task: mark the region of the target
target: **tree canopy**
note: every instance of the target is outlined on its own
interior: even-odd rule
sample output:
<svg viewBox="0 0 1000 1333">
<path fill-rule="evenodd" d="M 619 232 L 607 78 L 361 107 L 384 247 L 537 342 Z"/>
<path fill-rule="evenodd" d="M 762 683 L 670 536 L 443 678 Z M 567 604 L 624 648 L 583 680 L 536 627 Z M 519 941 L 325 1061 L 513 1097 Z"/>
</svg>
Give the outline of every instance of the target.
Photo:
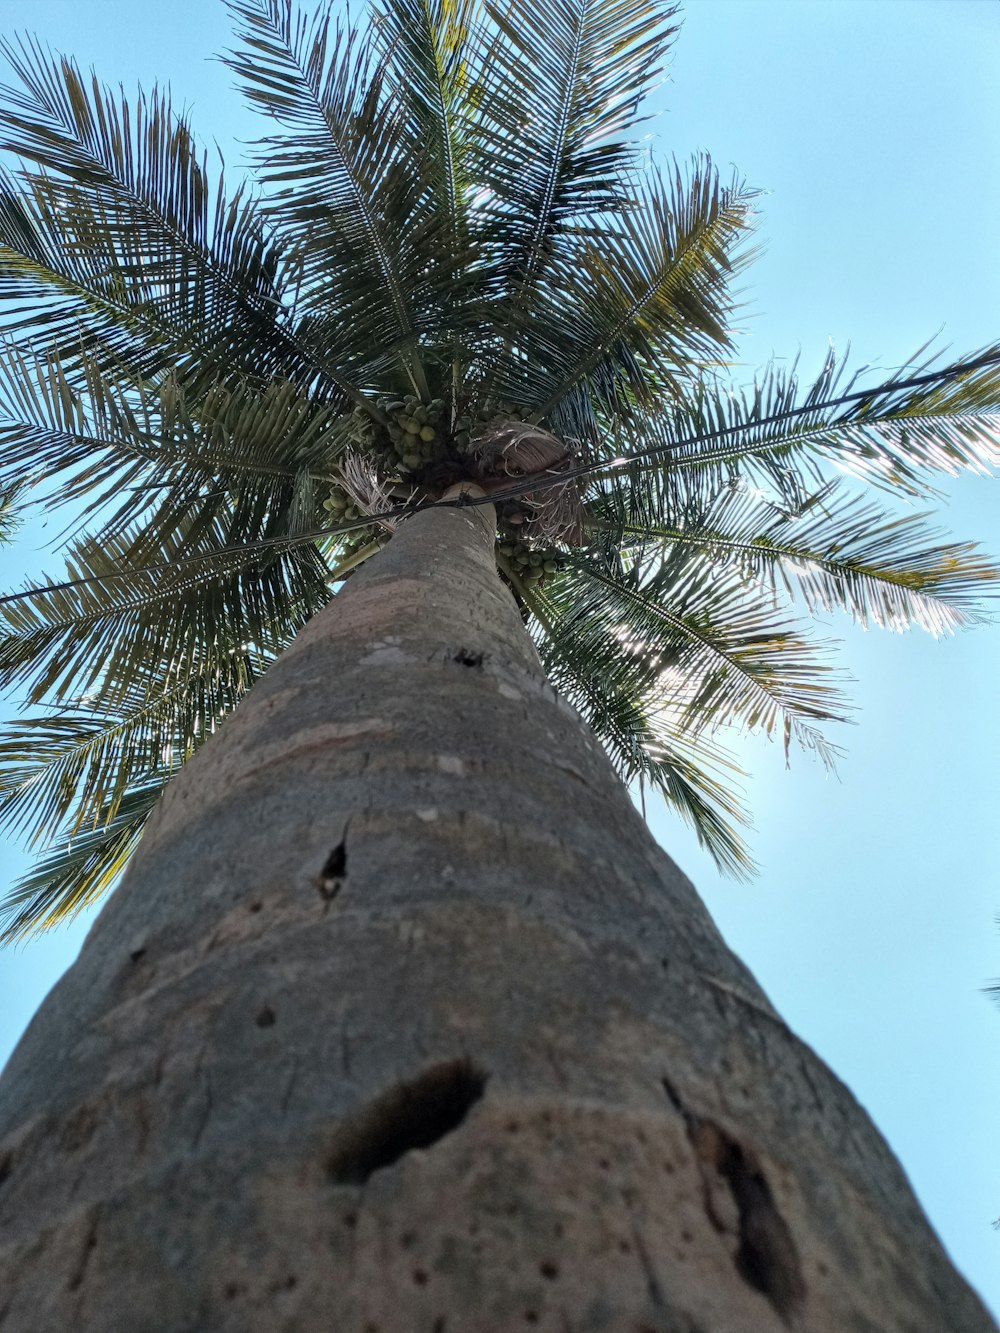
<svg viewBox="0 0 1000 1333">
<path fill-rule="evenodd" d="M 824 724 L 847 716 L 843 682 L 808 617 L 836 607 L 864 623 L 947 632 L 970 621 L 998 572 L 973 544 L 948 540 L 912 504 L 932 500 L 934 475 L 994 466 L 1000 446 L 1000 344 L 945 364 L 922 350 L 895 376 L 860 375 L 832 354 L 812 381 L 774 364 L 746 383 L 732 367 L 742 274 L 753 255 L 756 193 L 737 178 L 724 180 L 707 157 L 655 164 L 639 140 L 644 105 L 676 34 L 676 6 L 651 0 L 378 0 L 359 24 L 298 12 L 287 0 L 229 0 L 237 35 L 225 61 L 265 125 L 256 143 L 254 178 L 233 188 L 162 89 L 126 98 L 30 39 L 4 44 L 12 81 L 0 91 L 0 146 L 9 157 L 0 189 L 0 485 L 15 504 L 65 507 L 71 526 L 64 573 L 0 600 L 0 682 L 25 708 L 0 738 L 0 822 L 42 851 L 38 865 L 5 900 L 5 937 L 18 937 L 72 914 L 114 883 L 163 787 L 306 622 L 409 515 L 464 478 L 478 482 L 498 508 L 497 569 L 516 598 L 551 679 L 593 726 L 625 780 L 653 787 L 690 822 L 721 865 L 738 875 L 750 869 L 737 766 L 717 735 L 727 724 L 757 730 L 833 758 Z"/>
</svg>

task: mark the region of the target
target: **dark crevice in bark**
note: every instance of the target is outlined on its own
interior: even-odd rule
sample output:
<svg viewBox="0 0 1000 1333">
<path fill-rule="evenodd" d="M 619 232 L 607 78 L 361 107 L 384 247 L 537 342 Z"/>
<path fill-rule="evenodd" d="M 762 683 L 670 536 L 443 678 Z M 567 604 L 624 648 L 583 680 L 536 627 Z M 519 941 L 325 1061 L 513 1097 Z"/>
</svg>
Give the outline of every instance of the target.
<svg viewBox="0 0 1000 1333">
<path fill-rule="evenodd" d="M 633 1228 L 632 1234 L 635 1251 L 639 1258 L 645 1276 L 647 1296 L 654 1309 L 661 1310 L 666 1310 L 666 1301 L 649 1252 L 637 1228 Z"/>
<path fill-rule="evenodd" d="M 694 1115 L 683 1104 L 677 1091 L 667 1078 L 662 1078 L 663 1089 L 673 1106 L 682 1116 L 704 1180 L 706 1213 L 715 1230 L 724 1230 L 725 1226 L 712 1202 L 713 1187 L 722 1181 L 730 1192 L 738 1214 L 739 1245 L 734 1258 L 737 1270 L 746 1282 L 765 1296 L 779 1315 L 786 1321 L 801 1304 L 806 1294 L 798 1254 L 788 1226 L 778 1210 L 760 1164 L 752 1150 L 734 1139 L 715 1123 Z"/>
<path fill-rule="evenodd" d="M 668 1098 L 676 1111 L 687 1119 L 687 1114 L 678 1094 L 669 1080 L 665 1076 L 662 1080 L 662 1084 Z"/>
<path fill-rule="evenodd" d="M 453 659 L 457 663 L 467 667 L 482 667 L 484 660 L 484 653 L 481 651 L 477 652 L 463 647 L 458 650 Z"/>
<path fill-rule="evenodd" d="M 72 1292 L 76 1291 L 83 1285 L 88 1265 L 97 1242 L 97 1218 L 96 1211 L 91 1220 L 80 1257 L 68 1283 L 68 1290 Z"/>
<path fill-rule="evenodd" d="M 10 1176 L 12 1167 L 12 1153 L 7 1153 L 0 1156 L 0 1186 L 1 1188 Z"/>
<path fill-rule="evenodd" d="M 458 1128 L 484 1093 L 487 1077 L 463 1059 L 436 1065 L 409 1081 L 396 1085 L 366 1105 L 339 1128 L 337 1145 L 328 1163 L 329 1177 L 334 1184 L 364 1184 L 375 1171 L 391 1166 L 411 1150 L 428 1148 Z"/>
<path fill-rule="evenodd" d="M 329 902 L 336 896 L 347 876 L 346 827 L 341 840 L 330 852 L 319 875 L 314 882 L 318 892 L 325 901 Z"/>
</svg>

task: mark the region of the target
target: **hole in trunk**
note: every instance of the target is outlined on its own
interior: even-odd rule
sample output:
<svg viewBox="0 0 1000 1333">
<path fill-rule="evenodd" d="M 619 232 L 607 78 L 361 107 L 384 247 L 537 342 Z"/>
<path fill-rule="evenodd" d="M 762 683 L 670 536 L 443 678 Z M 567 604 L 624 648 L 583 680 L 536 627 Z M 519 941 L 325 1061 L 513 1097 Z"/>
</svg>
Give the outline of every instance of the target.
<svg viewBox="0 0 1000 1333">
<path fill-rule="evenodd" d="M 482 651 L 477 652 L 463 647 L 458 650 L 453 660 L 457 663 L 467 667 L 481 667 L 484 660 L 484 655 Z"/>
<path fill-rule="evenodd" d="M 695 1152 L 704 1184 L 706 1213 L 716 1230 L 729 1229 L 712 1203 L 713 1188 L 724 1182 L 736 1207 L 739 1244 L 735 1257 L 735 1265 L 742 1278 L 751 1286 L 762 1293 L 781 1317 L 787 1320 L 805 1298 L 805 1287 L 797 1250 L 789 1228 L 776 1205 L 770 1188 L 755 1154 L 712 1121 L 696 1116 L 684 1106 L 675 1087 L 665 1077 L 662 1081 L 667 1098 L 684 1119 L 689 1140 Z"/>
<path fill-rule="evenodd" d="M 332 849 L 319 875 L 314 882 L 318 892 L 328 903 L 336 896 L 347 875 L 346 837 Z"/>
<path fill-rule="evenodd" d="M 729 1186 L 739 1210 L 740 1246 L 736 1256 L 736 1266 L 746 1281 L 764 1294 L 782 1317 L 790 1315 L 806 1294 L 796 1251 L 787 1225 L 776 1208 L 768 1183 L 751 1155 L 738 1144 L 730 1141 L 719 1169 Z"/>
<path fill-rule="evenodd" d="M 410 1150 L 428 1148 L 459 1127 L 484 1092 L 487 1078 L 464 1059 L 436 1065 L 414 1079 L 392 1088 L 361 1109 L 339 1129 L 337 1145 L 328 1166 L 330 1178 L 335 1184 L 362 1184 L 376 1171 L 392 1165 Z"/>
</svg>

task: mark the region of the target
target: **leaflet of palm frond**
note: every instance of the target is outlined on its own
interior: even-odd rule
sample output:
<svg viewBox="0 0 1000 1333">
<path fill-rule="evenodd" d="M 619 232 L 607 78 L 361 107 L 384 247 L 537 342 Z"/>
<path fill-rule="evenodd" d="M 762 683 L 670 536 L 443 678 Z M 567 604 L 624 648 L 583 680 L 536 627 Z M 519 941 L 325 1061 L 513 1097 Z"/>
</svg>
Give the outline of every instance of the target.
<svg viewBox="0 0 1000 1333">
<path fill-rule="evenodd" d="M 473 185 L 472 137 L 476 129 L 474 96 L 469 94 L 483 80 L 477 59 L 488 39 L 474 0 L 382 0 L 372 8 L 375 40 L 394 85 L 401 89 L 401 111 L 407 117 L 406 130 L 413 155 L 423 157 L 430 206 L 445 220 L 453 252 L 470 251 L 469 203 Z"/>
<path fill-rule="evenodd" d="M 238 647 L 209 648 L 200 654 L 189 671 L 180 676 L 165 659 L 140 668 L 111 703 L 95 692 L 42 715 L 9 721 L 0 734 L 0 823 L 35 845 L 48 843 L 57 829 L 74 834 L 113 816 L 119 801 L 132 783 L 185 760 L 232 710 L 271 660 L 271 655 Z"/>
<path fill-rule="evenodd" d="M 577 708 L 604 745 L 624 782 L 647 781 L 694 829 L 699 840 L 725 872 L 741 878 L 752 872 L 753 864 L 740 831 L 750 823 L 732 780 L 745 775 L 724 748 L 701 734 L 695 740 L 684 716 L 685 706 L 664 690 L 659 670 L 648 658 L 622 653 L 619 639 L 598 619 L 575 613 L 569 600 L 533 591 L 528 596 L 545 620 L 533 622 L 533 635 L 549 679 Z"/>
<path fill-rule="evenodd" d="M 129 861 L 147 820 L 168 779 L 160 777 L 132 789 L 121 802 L 110 821 L 80 835 L 67 837 L 7 892 L 0 908 L 0 942 L 6 943 L 29 937 L 71 918 L 111 889 Z"/>
<path fill-rule="evenodd" d="M 155 309 L 138 300 L 131 307 L 102 272 L 96 271 L 85 254 L 57 254 L 60 239 L 47 205 L 36 197 L 30 184 L 20 189 L 0 166 L 0 327 L 19 337 L 28 336 L 59 359 L 66 355 L 85 353 L 129 361 L 136 374 L 147 375 L 168 362 L 170 336 L 175 333 Z"/>
<path fill-rule="evenodd" d="M 327 567 L 313 546 L 225 549 L 228 525 L 215 514 L 210 521 L 194 521 L 174 531 L 164 544 L 155 572 L 129 567 L 136 546 L 146 549 L 141 528 L 112 538 L 86 538 L 73 544 L 67 563 L 67 575 L 89 581 L 65 588 L 28 585 L 27 595 L 0 608 L 0 683 L 25 688 L 30 702 L 69 702 L 89 691 L 99 690 L 106 701 L 113 702 L 134 673 L 141 679 L 153 664 L 163 663 L 168 674 L 182 672 L 202 654 L 206 643 L 228 647 L 247 643 L 268 654 L 278 651 L 314 611 L 328 600 Z M 183 563 L 194 552 L 205 559 Z"/>
<path fill-rule="evenodd" d="M 839 689 L 840 679 L 824 656 L 831 645 L 811 639 L 804 628 L 774 605 L 774 599 L 762 589 L 749 588 L 738 571 L 717 568 L 677 547 L 663 560 L 627 565 L 621 575 L 580 557 L 573 560 L 574 579 L 567 581 L 586 614 L 602 620 L 627 651 L 676 670 L 691 694 L 685 721 L 696 730 L 736 723 L 783 739 L 787 750 L 793 739 L 831 765 L 837 751 L 815 726 L 816 722 L 847 720 L 847 705 Z"/>
<path fill-rule="evenodd" d="M 328 5 L 312 20 L 294 15 L 288 0 L 229 0 L 229 7 L 240 21 L 243 47 L 226 57 L 252 105 L 279 122 L 284 133 L 262 139 L 258 144 L 257 173 L 272 188 L 265 201 L 277 241 L 302 257 L 309 308 L 318 315 L 337 313 L 345 346 L 394 344 L 415 391 L 426 396 L 428 388 L 417 345 L 420 334 L 439 334 L 452 276 L 457 270 L 447 222 L 430 204 L 423 155 L 413 154 L 408 113 L 399 89 L 385 83 L 386 57 L 371 31 L 331 23 Z"/>
<path fill-rule="evenodd" d="M 36 502 L 51 505 L 86 499 L 80 518 L 99 512 L 111 530 L 137 521 L 158 488 L 172 487 L 184 497 L 206 490 L 236 490 L 254 481 L 273 493 L 306 466 L 327 477 L 341 438 L 341 411 L 317 402 L 286 380 L 271 383 L 263 392 L 232 380 L 207 390 L 193 412 L 184 386 L 170 372 L 151 385 L 120 366 L 99 367 L 85 358 L 75 365 L 72 384 L 61 362 L 50 355 L 40 357 L 8 341 L 0 341 L 0 484 L 31 483 L 40 490 Z"/>
<path fill-rule="evenodd" d="M 11 541 L 20 525 L 20 515 L 18 510 L 17 491 L 15 487 L 9 487 L 6 491 L 0 492 L 0 544 L 5 544 Z"/>
<path fill-rule="evenodd" d="M 686 510 L 666 511 L 658 525 L 633 525 L 625 517 L 616 524 L 607 509 L 602 520 L 612 525 L 611 543 L 632 548 L 636 559 L 645 561 L 655 551 L 680 545 L 701 553 L 711 563 L 733 565 L 773 590 L 801 599 L 812 613 L 841 608 L 861 623 L 902 630 L 916 624 L 934 634 L 948 633 L 981 617 L 983 599 L 1000 580 L 1000 568 L 972 543 L 939 543 L 940 533 L 928 524 L 929 515 L 894 516 L 848 489 L 842 481 L 828 483 L 793 512 L 744 485 L 726 486 L 708 503 L 688 504 Z"/>
<path fill-rule="evenodd" d="M 0 144 L 37 166 L 24 170 L 17 190 L 8 176 L 5 192 L 21 199 L 8 205 L 1 229 L 4 282 L 0 290 L 15 300 L 46 287 L 57 299 L 40 322 L 56 345 L 64 329 L 100 340 L 114 334 L 119 356 L 127 349 L 147 363 L 176 364 L 179 353 L 189 350 L 222 364 L 224 359 L 287 373 L 316 374 L 275 319 L 285 292 L 279 252 L 265 235 L 260 211 L 241 189 L 227 201 L 221 171 L 214 181 L 184 122 L 174 114 L 166 95 L 140 93 L 131 107 L 91 79 L 89 90 L 73 61 L 54 59 L 33 42 L 6 43 L 3 51 L 24 85 L 0 90 Z M 151 339 L 161 349 L 159 361 L 145 342 Z M 19 322 L 31 324 L 30 311 Z"/>
<path fill-rule="evenodd" d="M 576 447 L 582 451 L 582 446 L 586 445 L 588 454 L 603 435 L 602 425 L 597 416 L 589 386 L 578 384 L 568 392 L 547 415 L 544 423 L 557 437 L 574 442 Z"/>
<path fill-rule="evenodd" d="M 676 30 L 676 5 L 639 0 L 554 0 L 544 6 L 513 0 L 504 6 L 487 4 L 489 18 L 504 39 L 491 49 L 482 100 L 482 157 L 476 173 L 487 191 L 481 206 L 501 239 L 501 266 L 507 274 L 508 300 L 522 306 L 558 246 L 559 239 L 583 213 L 604 214 L 631 208 L 627 171 L 637 157 L 632 137 L 642 98 L 660 76 L 666 52 Z"/>
<path fill-rule="evenodd" d="M 187 400 L 183 384 L 166 375 L 156 387 L 161 428 L 166 437 L 189 440 L 198 452 L 204 451 L 209 464 L 227 445 L 231 454 L 245 458 L 247 475 L 264 472 L 283 477 L 294 476 L 303 466 L 312 469 L 318 478 L 328 477 L 348 442 L 347 419 L 339 404 L 317 401 L 311 392 L 293 381 L 274 378 L 261 388 L 253 380 L 239 379 L 211 386 L 193 405 Z"/>
<path fill-rule="evenodd" d="M 848 373 L 846 359 L 838 360 L 831 350 L 807 393 L 801 395 L 794 368 L 767 367 L 748 389 L 735 391 L 706 380 L 687 399 L 649 420 L 641 433 L 625 418 L 619 430 L 624 449 L 645 450 L 651 467 L 699 469 L 714 485 L 743 476 L 763 478 L 797 503 L 814 490 L 823 458 L 877 486 L 920 496 L 934 493 L 927 473 L 986 472 L 1000 461 L 1000 363 L 986 363 L 966 372 L 960 364 L 936 364 L 940 358 L 910 361 L 894 378 L 900 386 L 865 393 L 861 370 Z M 984 360 L 1000 349 L 991 346 L 967 360 Z M 905 381 L 931 373 L 931 381 L 908 387 Z M 846 404 L 844 396 L 862 394 Z"/>
<path fill-rule="evenodd" d="M 649 173 L 635 182 L 636 207 L 589 229 L 581 229 L 551 265 L 530 315 L 531 327 L 519 340 L 532 353 L 535 330 L 558 330 L 558 338 L 547 335 L 545 355 L 528 355 L 530 382 L 539 404 L 533 419 L 542 420 L 574 385 L 586 380 L 606 408 L 619 414 L 637 408 L 644 414 L 665 395 L 678 396 L 705 362 L 713 362 L 732 347 L 732 317 L 738 305 L 732 282 L 754 255 L 746 243 L 752 227 L 754 194 L 735 179 L 724 187 L 708 158 L 695 159 L 686 174 L 676 162 L 670 172 Z"/>
</svg>

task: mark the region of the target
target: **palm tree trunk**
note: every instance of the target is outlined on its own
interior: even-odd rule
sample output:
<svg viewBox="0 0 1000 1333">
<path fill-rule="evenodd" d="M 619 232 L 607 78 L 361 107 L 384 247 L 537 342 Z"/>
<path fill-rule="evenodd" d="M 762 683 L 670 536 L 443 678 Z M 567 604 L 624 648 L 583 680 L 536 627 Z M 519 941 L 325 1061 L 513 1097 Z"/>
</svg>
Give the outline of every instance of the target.
<svg viewBox="0 0 1000 1333">
<path fill-rule="evenodd" d="M 691 886 L 654 843 L 596 742 L 550 686 L 493 563 L 493 511 L 488 508 L 431 510 L 414 518 L 314 621 L 164 796 L 131 869 L 13 1056 L 0 1089 L 0 1321 L 4 1333 L 297 1330 L 301 1333 L 590 1333 L 766 1333 L 770 1330 L 980 1331 L 994 1327 L 935 1239 L 896 1161 L 850 1094 L 780 1020 L 745 968 L 728 952 Z"/>
</svg>

